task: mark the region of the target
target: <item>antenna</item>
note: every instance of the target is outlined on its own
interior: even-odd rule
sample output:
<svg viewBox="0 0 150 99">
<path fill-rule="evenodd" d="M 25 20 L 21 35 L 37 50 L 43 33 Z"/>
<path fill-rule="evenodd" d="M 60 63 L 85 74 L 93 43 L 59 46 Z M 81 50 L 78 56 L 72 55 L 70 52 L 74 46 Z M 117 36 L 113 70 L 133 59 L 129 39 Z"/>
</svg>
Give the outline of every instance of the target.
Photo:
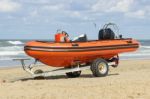
<svg viewBox="0 0 150 99">
<path fill-rule="evenodd" d="M 96 28 L 97 26 L 97 24 L 93 22 L 94 27 Z"/>
</svg>

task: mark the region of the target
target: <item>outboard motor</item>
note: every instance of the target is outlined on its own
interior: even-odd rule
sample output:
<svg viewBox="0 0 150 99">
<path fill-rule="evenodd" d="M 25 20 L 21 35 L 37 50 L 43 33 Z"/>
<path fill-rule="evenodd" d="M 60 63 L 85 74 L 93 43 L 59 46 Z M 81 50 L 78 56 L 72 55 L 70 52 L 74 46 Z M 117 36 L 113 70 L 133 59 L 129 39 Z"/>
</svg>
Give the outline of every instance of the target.
<svg viewBox="0 0 150 99">
<path fill-rule="evenodd" d="M 111 25 L 116 25 L 112 23 L 108 23 L 110 24 L 105 24 L 103 28 L 104 29 L 100 29 L 98 37 L 99 40 L 104 40 L 115 39 L 116 35 L 115 37 L 115 34 L 111 28 L 108 27 Z"/>
</svg>

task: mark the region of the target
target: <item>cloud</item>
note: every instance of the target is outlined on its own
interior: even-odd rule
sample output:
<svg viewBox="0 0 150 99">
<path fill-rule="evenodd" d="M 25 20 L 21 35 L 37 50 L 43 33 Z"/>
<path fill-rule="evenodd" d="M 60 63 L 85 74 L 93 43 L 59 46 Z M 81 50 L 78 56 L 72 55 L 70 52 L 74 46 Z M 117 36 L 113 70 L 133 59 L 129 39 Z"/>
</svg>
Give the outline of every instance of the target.
<svg viewBox="0 0 150 99">
<path fill-rule="evenodd" d="M 31 12 L 30 15 L 31 17 L 35 17 L 38 16 L 38 12 L 39 11 L 35 10 Z"/>
<path fill-rule="evenodd" d="M 55 5 L 46 5 L 41 8 L 44 10 L 48 10 L 53 11 L 60 10 L 64 10 L 65 6 L 62 4 L 59 4 Z"/>
<path fill-rule="evenodd" d="M 79 11 L 75 11 L 73 12 L 72 12 L 71 16 L 80 17 L 81 17 L 81 15 Z"/>
<path fill-rule="evenodd" d="M 112 11 L 117 12 L 126 12 L 130 11 L 134 2 L 134 0 L 119 0 L 118 3 L 117 1 L 115 5 L 111 7 L 109 11 L 112 12 L 110 11 L 114 12 Z"/>
<path fill-rule="evenodd" d="M 134 18 L 141 18 L 142 19 L 146 17 L 146 12 L 143 10 L 139 10 L 134 12 L 129 12 L 125 14 L 126 16 Z"/>
<path fill-rule="evenodd" d="M 138 9 L 138 7 L 132 11 L 125 13 L 125 16 L 133 18 L 137 18 L 142 19 L 149 18 L 150 16 L 150 6 L 148 5 L 149 6 L 145 5 L 140 7 L 140 4 Z"/>
<path fill-rule="evenodd" d="M 134 1 L 135 0 L 104 0 L 106 1 L 102 0 L 98 0 L 92 7 L 93 12 L 94 11 L 107 12 L 125 12 L 129 11 Z"/>
<path fill-rule="evenodd" d="M 82 12 L 76 11 L 70 11 L 69 14 L 70 17 L 77 19 L 81 21 L 81 20 L 84 21 L 92 21 L 96 19 L 92 18 L 85 14 L 80 13 Z"/>
<path fill-rule="evenodd" d="M 149 0 L 140 0 L 142 1 L 138 0 L 104 0 L 106 1 L 102 0 L 97 0 L 97 2 L 96 3 L 92 5 L 91 10 L 92 12 L 97 13 L 101 13 L 105 14 L 109 13 L 116 14 L 120 14 L 126 17 L 137 18 L 143 19 L 149 17 L 150 13 L 150 9 L 149 11 L 150 7 L 148 1 Z"/>
<path fill-rule="evenodd" d="M 72 20 L 72 21 L 77 20 L 81 21 L 90 20 L 95 20 L 93 21 L 99 20 L 103 17 L 110 17 L 115 18 L 116 16 L 130 18 L 138 18 L 143 19 L 148 17 L 149 15 L 150 17 L 150 7 L 149 7 L 145 7 L 145 4 L 147 4 L 147 6 L 149 6 L 147 2 L 149 1 L 147 0 L 140 0 L 142 1 L 134 0 L 90 0 L 86 0 L 86 2 L 81 0 L 57 0 L 0 0 L 0 12 L 12 12 L 17 10 L 21 8 L 19 7 L 22 7 L 21 11 L 19 13 L 19 17 L 26 17 L 31 20 L 44 20 L 42 19 L 49 20 L 56 20 L 54 21 L 61 20 L 66 20 L 62 18 L 64 18 Z M 3 5 L 8 5 L 10 6 L 6 9 L 5 7 L 5 10 L 2 10 L 3 6 L 1 6 L 2 4 L 3 2 Z M 40 18 L 41 19 L 36 19 L 36 18 Z"/>
<path fill-rule="evenodd" d="M 150 5 L 146 6 L 145 7 L 144 10 L 145 8 L 145 12 L 149 18 L 150 16 Z"/>
<path fill-rule="evenodd" d="M 14 2 L 11 0 L 0 0 L 0 12 L 13 12 L 19 9 L 21 6 L 19 3 L 15 2 Z"/>
</svg>

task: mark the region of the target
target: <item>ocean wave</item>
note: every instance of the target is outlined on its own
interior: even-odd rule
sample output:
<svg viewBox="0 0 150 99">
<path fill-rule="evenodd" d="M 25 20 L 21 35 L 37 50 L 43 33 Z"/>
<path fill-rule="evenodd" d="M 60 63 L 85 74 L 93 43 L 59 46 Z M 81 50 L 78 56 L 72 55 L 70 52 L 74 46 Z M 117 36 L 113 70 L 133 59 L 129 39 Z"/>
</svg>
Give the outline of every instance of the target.
<svg viewBox="0 0 150 99">
<path fill-rule="evenodd" d="M 125 57 L 124 56 L 128 57 L 132 57 L 141 56 L 141 57 L 146 56 L 150 56 L 150 53 L 137 53 L 133 54 L 134 53 L 130 54 L 120 54 L 119 56 Z"/>
<path fill-rule="evenodd" d="M 141 46 L 140 48 L 150 49 L 150 46 Z"/>
<path fill-rule="evenodd" d="M 150 53 L 150 50 L 141 50 L 136 53 L 143 53 L 147 54 Z"/>
<path fill-rule="evenodd" d="M 0 60 L 11 60 L 12 62 L 13 59 L 22 58 L 31 58 L 24 54 L 22 55 L 16 55 L 18 56 L 14 55 L 10 56 L 11 55 L 7 56 L 4 56 L 0 57 Z"/>
<path fill-rule="evenodd" d="M 8 46 L 4 47 L 0 47 L 0 51 L 2 52 L 3 51 L 22 51 L 23 50 L 23 46 Z"/>
<path fill-rule="evenodd" d="M 20 45 L 25 44 L 23 42 L 19 41 L 6 41 L 9 43 L 15 45 Z"/>
<path fill-rule="evenodd" d="M 0 47 L 0 60 L 3 60 L 3 58 L 7 58 L 10 59 L 8 58 L 13 57 L 24 56 L 25 54 L 23 48 L 23 46 L 8 46 L 6 47 Z"/>
<path fill-rule="evenodd" d="M 13 56 L 17 55 L 24 54 L 24 51 L 2 51 L 1 53 L 0 51 L 0 55 L 1 57 L 6 56 Z"/>
</svg>

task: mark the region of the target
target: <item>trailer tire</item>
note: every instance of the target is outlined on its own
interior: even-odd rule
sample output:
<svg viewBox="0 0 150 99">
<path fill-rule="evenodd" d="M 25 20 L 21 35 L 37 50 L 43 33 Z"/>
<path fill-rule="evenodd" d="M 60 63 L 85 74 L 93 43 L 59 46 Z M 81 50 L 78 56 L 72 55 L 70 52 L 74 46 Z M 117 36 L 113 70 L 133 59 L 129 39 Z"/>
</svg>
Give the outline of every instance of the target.
<svg viewBox="0 0 150 99">
<path fill-rule="evenodd" d="M 109 67 L 109 66 L 106 60 L 102 59 L 103 58 L 99 58 L 95 60 L 94 60 L 92 64 L 91 65 L 91 70 L 93 74 L 93 76 L 98 77 L 103 77 L 107 75 L 108 75 Z"/>
<path fill-rule="evenodd" d="M 39 74 L 44 72 L 40 69 L 37 70 L 36 71 L 35 69 L 34 74 Z M 42 76 L 36 76 L 38 77 L 34 77 L 34 79 L 39 80 L 40 79 L 44 79 L 44 77 Z"/>
<path fill-rule="evenodd" d="M 82 71 L 76 71 L 74 72 L 70 72 L 66 73 L 67 77 L 70 78 L 75 78 L 80 76 L 81 72 Z"/>
</svg>

